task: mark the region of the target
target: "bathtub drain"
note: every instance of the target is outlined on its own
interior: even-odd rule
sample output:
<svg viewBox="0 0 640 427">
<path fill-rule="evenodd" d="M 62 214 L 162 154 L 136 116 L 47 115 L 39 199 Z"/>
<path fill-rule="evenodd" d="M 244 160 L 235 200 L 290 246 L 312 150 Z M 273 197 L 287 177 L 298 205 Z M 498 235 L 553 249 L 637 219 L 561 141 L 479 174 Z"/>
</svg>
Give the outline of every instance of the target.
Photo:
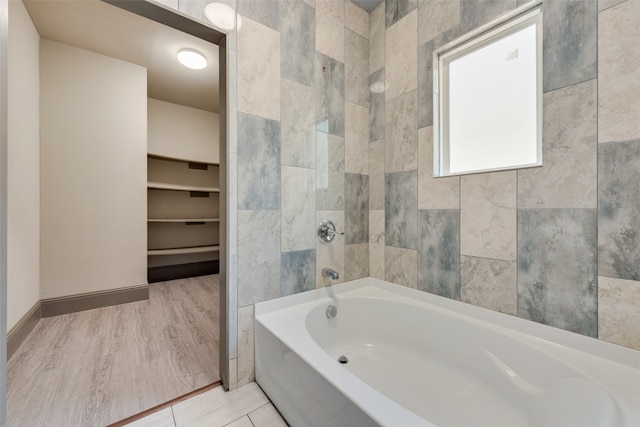
<svg viewBox="0 0 640 427">
<path fill-rule="evenodd" d="M 344 355 L 343 355 L 338 358 L 338 362 L 341 364 L 347 364 L 349 362 L 348 358 Z"/>
</svg>

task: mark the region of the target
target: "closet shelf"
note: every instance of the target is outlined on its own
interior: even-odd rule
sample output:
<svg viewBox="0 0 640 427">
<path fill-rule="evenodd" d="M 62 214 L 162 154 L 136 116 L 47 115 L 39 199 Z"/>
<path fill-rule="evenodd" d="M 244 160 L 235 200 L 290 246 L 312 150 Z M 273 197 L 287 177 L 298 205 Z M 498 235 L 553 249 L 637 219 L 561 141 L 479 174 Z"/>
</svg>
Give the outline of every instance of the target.
<svg viewBox="0 0 640 427">
<path fill-rule="evenodd" d="M 146 222 L 153 223 L 175 223 L 196 222 L 200 222 L 211 223 L 218 222 L 221 220 L 218 218 L 179 218 L 177 219 L 173 218 L 169 219 L 157 218 L 149 218 Z"/>
<path fill-rule="evenodd" d="M 166 249 L 148 250 L 147 256 L 175 255 L 190 254 L 210 252 L 217 252 L 221 249 L 219 245 L 213 245 L 211 246 L 205 246 L 182 248 Z"/>
<path fill-rule="evenodd" d="M 199 160 L 198 160 L 176 157 L 167 156 L 148 153 L 148 158 L 151 158 L 155 159 L 172 161 L 179 162 L 185 162 L 189 163 L 190 162 L 203 164 L 215 166 L 219 166 L 219 163 L 211 162 L 203 162 Z"/>
<path fill-rule="evenodd" d="M 154 182 L 148 182 L 147 187 L 150 189 L 171 190 L 174 191 L 189 191 L 200 192 L 219 193 L 221 189 L 212 187 L 204 187 L 192 186 L 173 184 Z"/>
</svg>

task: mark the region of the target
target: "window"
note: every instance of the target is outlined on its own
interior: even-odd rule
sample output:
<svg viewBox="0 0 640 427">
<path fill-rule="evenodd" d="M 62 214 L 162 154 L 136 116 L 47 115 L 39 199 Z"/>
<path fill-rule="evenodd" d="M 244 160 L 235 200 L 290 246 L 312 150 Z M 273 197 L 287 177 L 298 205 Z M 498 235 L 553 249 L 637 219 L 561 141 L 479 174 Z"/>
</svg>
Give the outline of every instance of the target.
<svg viewBox="0 0 640 427">
<path fill-rule="evenodd" d="M 537 7 L 526 6 L 526 10 L 519 9 L 497 22 L 465 36 L 434 52 L 434 176 L 444 176 L 537 166 L 542 165 L 542 49 L 541 10 Z"/>
</svg>

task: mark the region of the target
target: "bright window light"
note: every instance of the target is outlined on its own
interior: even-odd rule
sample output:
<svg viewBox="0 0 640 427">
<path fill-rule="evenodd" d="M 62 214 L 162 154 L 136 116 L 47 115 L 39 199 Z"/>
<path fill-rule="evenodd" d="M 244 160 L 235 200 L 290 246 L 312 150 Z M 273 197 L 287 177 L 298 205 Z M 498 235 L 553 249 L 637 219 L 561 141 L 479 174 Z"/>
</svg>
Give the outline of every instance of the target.
<svg viewBox="0 0 640 427">
<path fill-rule="evenodd" d="M 538 7 L 490 29 L 470 39 L 454 45 L 443 52 L 436 52 L 438 65 L 436 73 L 437 84 L 434 95 L 437 121 L 435 128 L 435 176 L 441 176 L 538 166 L 542 164 L 541 133 L 541 14 Z"/>
</svg>

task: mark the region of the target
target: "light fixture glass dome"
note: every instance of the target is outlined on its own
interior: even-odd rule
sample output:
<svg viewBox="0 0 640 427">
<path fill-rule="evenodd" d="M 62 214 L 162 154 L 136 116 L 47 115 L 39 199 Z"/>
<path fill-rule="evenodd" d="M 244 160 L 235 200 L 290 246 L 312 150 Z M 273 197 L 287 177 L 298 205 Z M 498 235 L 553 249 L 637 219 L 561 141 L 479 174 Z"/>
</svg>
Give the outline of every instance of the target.
<svg viewBox="0 0 640 427">
<path fill-rule="evenodd" d="M 213 25 L 222 30 L 227 31 L 233 30 L 236 26 L 236 18 L 237 20 L 237 28 L 239 29 L 241 25 L 241 17 L 235 13 L 233 8 L 225 4 L 216 2 L 213 2 L 206 5 L 204 11 L 207 18 Z"/>
<path fill-rule="evenodd" d="M 186 67 L 193 69 L 204 69 L 207 65 L 207 61 L 205 57 L 199 52 L 192 49 L 183 49 L 178 52 L 177 57 L 181 64 L 182 64 Z"/>
</svg>

